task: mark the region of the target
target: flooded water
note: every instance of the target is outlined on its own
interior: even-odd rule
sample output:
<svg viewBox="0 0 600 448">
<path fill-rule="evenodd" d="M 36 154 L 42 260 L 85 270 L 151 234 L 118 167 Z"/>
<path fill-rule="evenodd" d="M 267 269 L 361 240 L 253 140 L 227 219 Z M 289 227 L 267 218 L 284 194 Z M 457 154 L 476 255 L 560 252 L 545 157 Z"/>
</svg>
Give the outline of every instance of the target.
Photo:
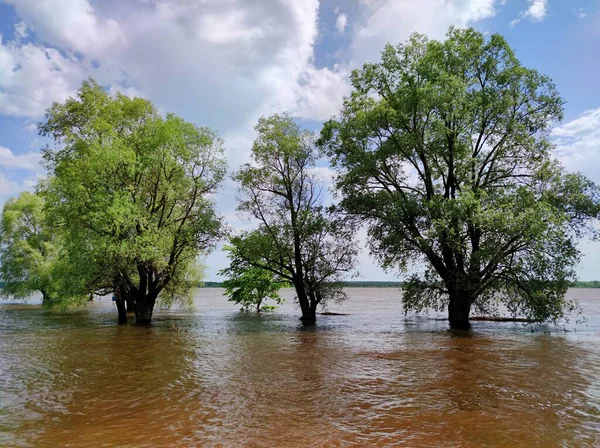
<svg viewBox="0 0 600 448">
<path fill-rule="evenodd" d="M 240 447 L 372 447 L 387 446 L 435 447 L 444 446 L 600 447 L 600 290 L 570 290 L 571 295 L 579 299 L 588 321 L 584 324 L 569 323 L 567 333 L 555 327 L 532 331 L 522 324 L 476 322 L 470 335 L 450 332 L 445 321 L 424 317 L 403 317 L 399 292 L 394 289 L 349 289 L 349 302 L 329 309 L 348 315 L 320 316 L 316 329 L 302 329 L 292 302 L 265 316 L 240 312 L 222 296 L 221 289 L 202 289 L 197 292 L 196 310 L 157 310 L 153 327 L 116 326 L 113 305 L 107 299 L 78 312 L 48 313 L 33 305 L 0 304 L 0 446 L 146 447 L 163 446 Z"/>
</svg>

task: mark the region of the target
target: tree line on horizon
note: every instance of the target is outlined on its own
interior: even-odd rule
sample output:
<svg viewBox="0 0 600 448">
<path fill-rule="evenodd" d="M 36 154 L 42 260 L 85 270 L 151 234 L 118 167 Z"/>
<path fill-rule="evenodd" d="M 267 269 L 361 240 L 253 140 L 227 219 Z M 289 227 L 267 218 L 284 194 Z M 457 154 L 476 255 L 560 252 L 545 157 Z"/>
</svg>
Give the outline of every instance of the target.
<svg viewBox="0 0 600 448">
<path fill-rule="evenodd" d="M 81 306 L 95 294 L 114 294 L 120 324 L 127 322 L 127 311 L 134 312 L 137 324 L 150 324 L 155 304 L 190 303 L 191 290 L 201 282 L 202 268 L 198 261 L 224 239 L 231 264 L 222 273 L 227 294 L 237 303 L 260 310 L 264 299 L 279 301 L 278 289 L 292 285 L 304 324 L 314 324 L 318 305 L 347 298 L 343 288 L 354 275 L 358 252 L 354 234 L 366 226 L 371 253 L 383 268 L 404 272 L 423 266 L 402 283 L 404 311 L 446 310 L 452 328 L 468 328 L 472 309 L 492 314 L 500 304 L 533 321 L 557 321 L 576 306 L 564 297 L 576 278 L 574 269 L 580 256 L 576 241 L 592 232 L 600 214 L 600 188 L 581 174 L 567 172 L 553 157 L 549 129 L 562 118 L 564 102 L 550 78 L 521 65 L 503 36 L 451 28 L 443 42 L 415 34 L 405 43 L 385 46 L 380 63 L 368 63 L 351 74 L 352 92 L 337 115 L 325 123 L 318 135 L 302 128 L 286 113 L 259 119 L 249 161 L 231 175 L 238 187 L 238 212 L 257 224 L 251 231 L 232 232 L 215 209 L 215 197 L 226 176 L 225 142 L 212 130 L 192 124 L 173 114 L 162 115 L 149 100 L 110 94 L 90 78 L 82 84 L 75 97 L 51 106 L 37 130 L 51 142 L 41 152 L 48 177 L 39 183 L 35 193 L 26 192 L 8 201 L 3 208 L 0 241 L 0 271 L 4 295 L 24 299 L 39 290 L 45 306 Z M 324 205 L 324 185 L 315 168 L 326 158 L 336 173 L 334 188 L 339 201 L 333 206 Z"/>
</svg>

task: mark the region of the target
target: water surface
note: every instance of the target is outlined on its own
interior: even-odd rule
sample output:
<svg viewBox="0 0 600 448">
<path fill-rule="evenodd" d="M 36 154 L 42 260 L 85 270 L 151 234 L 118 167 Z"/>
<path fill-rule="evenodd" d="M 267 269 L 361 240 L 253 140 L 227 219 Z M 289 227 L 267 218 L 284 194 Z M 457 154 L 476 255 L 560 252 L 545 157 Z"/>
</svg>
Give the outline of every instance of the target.
<svg viewBox="0 0 600 448">
<path fill-rule="evenodd" d="M 469 336 L 449 331 L 445 321 L 430 317 L 403 317 L 400 293 L 394 289 L 349 289 L 349 302 L 328 307 L 347 316 L 320 316 L 315 329 L 307 330 L 300 325 L 290 290 L 284 293 L 290 300 L 282 308 L 262 316 L 240 312 L 223 297 L 220 289 L 198 289 L 195 310 L 157 310 L 153 327 L 116 326 L 114 305 L 106 299 L 83 310 L 65 313 L 46 312 L 36 305 L 0 304 L 0 446 L 146 447 L 163 446 L 242 447 L 451 446 L 536 446 L 543 447 L 600 446 L 600 290 L 573 289 L 568 293 L 579 300 L 588 322 L 584 324 L 568 323 L 566 332 L 554 326 L 533 331 L 523 324 L 475 322 Z"/>
</svg>

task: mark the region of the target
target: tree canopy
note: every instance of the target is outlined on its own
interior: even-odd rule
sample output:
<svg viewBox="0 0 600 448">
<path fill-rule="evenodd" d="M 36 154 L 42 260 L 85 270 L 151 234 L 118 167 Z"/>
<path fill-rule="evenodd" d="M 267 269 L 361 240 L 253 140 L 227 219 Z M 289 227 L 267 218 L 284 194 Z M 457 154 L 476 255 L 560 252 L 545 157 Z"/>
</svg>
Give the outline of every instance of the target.
<svg viewBox="0 0 600 448">
<path fill-rule="evenodd" d="M 47 227 L 43 210 L 44 202 L 42 198 L 29 192 L 23 192 L 16 198 L 9 199 L 4 206 L 2 213 L 0 268 L 2 279 L 5 283 L 1 294 L 18 298 L 27 298 L 35 292 L 41 292 L 45 306 L 49 303 L 52 286 L 51 281 L 53 266 L 57 250 L 53 235 Z"/>
<path fill-rule="evenodd" d="M 344 276 L 353 272 L 357 251 L 356 246 L 352 242 L 355 228 L 346 221 L 330 214 L 322 204 L 323 183 L 317 176 L 315 170 L 319 152 L 315 145 L 312 133 L 301 130 L 288 115 L 275 115 L 268 118 L 261 118 L 256 127 L 258 134 L 252 149 L 253 164 L 245 164 L 233 177 L 239 184 L 240 212 L 257 220 L 259 224 L 257 229 L 232 238 L 231 243 L 237 254 L 247 265 L 266 270 L 294 285 L 304 322 L 313 323 L 316 318 L 316 307 L 330 299 L 341 300 L 345 298 L 341 281 Z"/>
<path fill-rule="evenodd" d="M 211 250 L 224 231 L 222 222 L 215 210 L 213 196 L 225 174 L 225 162 L 222 142 L 212 130 L 195 126 L 172 114 L 162 117 L 149 101 L 119 94 L 112 96 L 90 79 L 83 84 L 75 97 L 61 104 L 53 104 L 39 128 L 41 135 L 52 139 L 54 143 L 42 152 L 49 176 L 42 189 L 50 216 L 57 229 L 64 235 L 64 249 L 86 283 L 88 289 L 116 290 L 118 297 L 131 299 L 134 305 L 138 323 L 149 323 L 157 297 L 167 303 L 189 290 L 195 282 L 194 274 L 197 258 Z"/>
<path fill-rule="evenodd" d="M 263 305 L 264 301 L 271 300 L 278 304 L 282 304 L 284 299 L 278 294 L 280 289 L 288 285 L 288 283 L 280 280 L 274 273 L 268 270 L 249 265 L 244 259 L 242 259 L 234 246 L 226 246 L 225 249 L 229 252 L 230 266 L 220 271 L 219 274 L 228 277 L 223 283 L 226 294 L 231 302 L 241 305 L 244 310 L 249 310 L 254 307 L 258 313 L 265 309 L 272 309 L 273 305 Z"/>
<path fill-rule="evenodd" d="M 598 213 L 599 195 L 597 187 L 580 174 L 567 173 L 552 156 L 553 146 L 548 136 L 551 125 L 562 118 L 563 101 L 549 78 L 521 64 L 503 37 L 494 34 L 488 38 L 473 29 L 451 29 L 443 43 L 415 34 L 404 44 L 385 46 L 380 63 L 367 64 L 352 73 L 353 93 L 345 100 L 340 115 L 324 125 L 320 141 L 339 172 L 337 183 L 344 211 L 368 224 L 371 250 L 385 268 L 422 269 L 404 284 L 404 306 L 407 311 L 447 307 L 452 327 L 466 328 L 472 306 L 488 312 L 503 302 L 512 311 L 538 321 L 559 319 L 570 306 L 564 298 L 580 254 L 575 243 Z"/>
</svg>

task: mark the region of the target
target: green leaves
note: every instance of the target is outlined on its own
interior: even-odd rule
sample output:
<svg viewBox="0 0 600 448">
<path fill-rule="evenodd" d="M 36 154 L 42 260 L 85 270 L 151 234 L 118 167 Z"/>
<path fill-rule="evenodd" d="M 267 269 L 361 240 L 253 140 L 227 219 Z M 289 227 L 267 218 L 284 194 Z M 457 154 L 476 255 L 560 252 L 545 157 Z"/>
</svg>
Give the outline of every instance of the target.
<svg viewBox="0 0 600 448">
<path fill-rule="evenodd" d="M 183 297 L 192 284 L 197 257 L 210 251 L 224 233 L 224 227 L 215 210 L 213 197 L 225 175 L 226 165 L 222 140 L 210 129 L 198 127 L 172 114 L 163 118 L 149 101 L 120 95 L 113 97 L 90 79 L 83 84 L 76 98 L 71 98 L 63 104 L 55 104 L 47 111 L 46 121 L 39 126 L 41 134 L 53 139 L 55 145 L 44 150 L 44 161 L 51 174 L 43 189 L 50 217 L 64 235 L 65 247 L 69 260 L 87 259 L 89 263 L 78 271 L 86 278 L 87 287 L 93 290 L 111 288 L 116 283 L 127 282 L 128 290 L 142 297 L 148 294 L 156 296 L 166 288 L 165 300 L 171 301 L 175 294 Z"/>
<path fill-rule="evenodd" d="M 219 272 L 219 275 L 227 276 L 229 278 L 223 282 L 225 289 L 225 294 L 229 296 L 229 301 L 241 305 L 243 309 L 247 311 L 254 307 L 259 312 L 266 309 L 271 311 L 275 307 L 262 304 L 267 300 L 271 300 L 278 304 L 282 304 L 284 299 L 279 296 L 278 292 L 280 289 L 289 285 L 289 283 L 283 281 L 271 271 L 253 266 L 246 262 L 235 245 L 224 247 L 229 252 L 230 262 L 230 267 Z"/>
<path fill-rule="evenodd" d="M 553 161 L 547 133 L 553 122 L 561 119 L 563 102 L 549 78 L 521 65 L 503 37 L 496 35 L 486 38 L 474 29 L 450 29 L 445 42 L 431 41 L 416 34 L 405 44 L 385 47 L 380 64 L 368 64 L 352 73 L 353 93 L 345 100 L 339 118 L 325 124 L 318 143 L 326 150 L 339 173 L 337 186 L 342 196 L 341 206 L 347 213 L 368 222 L 371 250 L 385 267 L 415 268 L 413 262 L 424 267 L 423 273 L 408 283 L 405 308 L 417 310 L 447 304 L 450 291 L 458 292 L 468 303 L 483 306 L 499 295 L 516 312 L 526 313 L 537 320 L 554 319 L 563 306 L 562 297 L 578 257 L 574 240 L 589 229 L 588 224 L 598 216 L 599 196 L 597 187 L 580 175 L 567 174 Z M 539 298 L 547 294 L 546 309 Z"/>
<path fill-rule="evenodd" d="M 249 278 L 258 275 L 259 271 L 294 284 L 304 318 L 314 321 L 314 314 L 317 305 L 329 299 L 339 300 L 345 297 L 341 289 L 341 279 L 353 269 L 357 251 L 350 242 L 354 235 L 354 228 L 349 222 L 327 212 L 322 205 L 323 182 L 315 175 L 316 162 L 320 155 L 312 134 L 302 130 L 288 115 L 277 115 L 267 118 L 261 118 L 256 127 L 258 134 L 252 149 L 252 164 L 246 164 L 233 177 L 239 184 L 239 211 L 259 222 L 258 228 L 231 239 L 235 255 L 232 259 L 232 268 L 243 259 L 243 267 L 236 275 L 247 271 Z"/>
<path fill-rule="evenodd" d="M 4 206 L 2 214 L 2 230 L 0 242 L 2 250 L 0 261 L 1 265 L 0 269 L 2 280 L 6 283 L 1 293 L 6 296 L 12 296 L 16 298 L 26 298 L 37 291 L 48 291 L 51 280 L 52 261 L 56 254 L 54 238 L 47 228 L 43 210 L 44 204 L 43 199 L 34 194 L 24 192 L 17 198 L 10 198 Z"/>
</svg>

